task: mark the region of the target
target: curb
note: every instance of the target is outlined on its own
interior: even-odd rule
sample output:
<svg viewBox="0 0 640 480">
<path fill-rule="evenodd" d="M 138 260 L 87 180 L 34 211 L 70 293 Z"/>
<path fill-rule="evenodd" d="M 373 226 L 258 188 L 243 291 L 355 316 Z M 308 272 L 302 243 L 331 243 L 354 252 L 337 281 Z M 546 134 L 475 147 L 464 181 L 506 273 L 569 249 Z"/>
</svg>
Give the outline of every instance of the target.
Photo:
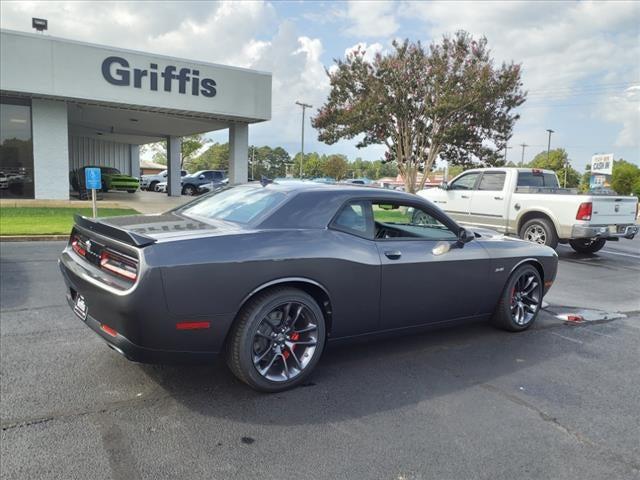
<svg viewBox="0 0 640 480">
<path fill-rule="evenodd" d="M 0 242 L 16 242 L 39 241 L 55 241 L 68 240 L 69 234 L 64 235 L 10 235 L 0 236 Z"/>
</svg>

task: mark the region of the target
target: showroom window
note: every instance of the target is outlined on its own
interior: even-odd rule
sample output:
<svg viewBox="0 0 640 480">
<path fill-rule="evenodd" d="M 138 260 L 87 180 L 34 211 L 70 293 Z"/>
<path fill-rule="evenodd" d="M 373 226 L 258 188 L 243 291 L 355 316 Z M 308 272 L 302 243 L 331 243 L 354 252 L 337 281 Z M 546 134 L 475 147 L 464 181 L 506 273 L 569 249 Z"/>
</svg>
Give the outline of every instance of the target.
<svg viewBox="0 0 640 480">
<path fill-rule="evenodd" d="M 34 198 L 33 171 L 33 152 L 31 120 L 31 106 L 28 100 L 1 97 L 0 102 L 0 198 Z"/>
</svg>

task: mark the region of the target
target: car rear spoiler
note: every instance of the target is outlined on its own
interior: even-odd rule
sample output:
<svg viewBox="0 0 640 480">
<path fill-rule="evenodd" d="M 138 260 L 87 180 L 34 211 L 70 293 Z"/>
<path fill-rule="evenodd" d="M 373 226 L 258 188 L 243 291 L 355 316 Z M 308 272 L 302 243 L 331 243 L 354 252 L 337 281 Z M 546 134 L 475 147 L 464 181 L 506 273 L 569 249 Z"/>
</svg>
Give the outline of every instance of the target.
<svg viewBox="0 0 640 480">
<path fill-rule="evenodd" d="M 75 223 L 82 228 L 119 241 L 123 243 L 137 247 L 143 247 L 155 243 L 156 239 L 145 235 L 126 230 L 121 229 L 108 224 L 104 223 L 97 219 L 93 219 L 82 216 L 75 213 L 74 218 Z"/>
</svg>

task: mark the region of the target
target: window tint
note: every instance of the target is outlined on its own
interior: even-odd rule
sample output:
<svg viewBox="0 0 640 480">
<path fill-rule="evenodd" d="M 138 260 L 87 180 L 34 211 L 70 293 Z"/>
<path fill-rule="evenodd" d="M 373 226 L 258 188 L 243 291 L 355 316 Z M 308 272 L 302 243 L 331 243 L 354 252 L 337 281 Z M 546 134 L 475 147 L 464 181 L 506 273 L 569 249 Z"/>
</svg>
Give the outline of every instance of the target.
<svg viewBox="0 0 640 480">
<path fill-rule="evenodd" d="M 380 239 L 403 238 L 422 238 L 432 240 L 457 240 L 457 235 L 434 217 L 426 210 L 405 205 L 373 202 L 372 208 L 375 225 L 375 238 Z"/>
<path fill-rule="evenodd" d="M 518 178 L 517 187 L 544 187 L 559 188 L 559 186 L 556 175 L 552 173 L 534 172 L 518 172 Z"/>
<path fill-rule="evenodd" d="M 482 176 L 478 189 L 479 190 L 502 191 L 504 185 L 506 174 L 505 172 L 485 172 Z"/>
<path fill-rule="evenodd" d="M 223 178 L 223 176 L 222 172 L 215 171 L 217 172 L 212 172 L 212 175 L 214 179 L 219 180 Z"/>
<path fill-rule="evenodd" d="M 480 173 L 470 173 L 460 177 L 450 184 L 449 190 L 469 190 L 473 189 L 477 179 Z"/>
<path fill-rule="evenodd" d="M 216 219 L 242 223 L 246 223 L 271 210 L 287 197 L 284 193 L 262 188 L 234 187 L 220 190 L 215 194 L 205 197 L 200 201 L 178 210 L 182 214 L 204 220 L 209 219 Z"/>
<path fill-rule="evenodd" d="M 368 230 L 367 225 L 367 221 L 366 210 L 368 206 L 366 202 L 353 202 L 344 206 L 333 222 L 333 226 L 338 229 L 359 235 L 366 235 Z"/>
</svg>

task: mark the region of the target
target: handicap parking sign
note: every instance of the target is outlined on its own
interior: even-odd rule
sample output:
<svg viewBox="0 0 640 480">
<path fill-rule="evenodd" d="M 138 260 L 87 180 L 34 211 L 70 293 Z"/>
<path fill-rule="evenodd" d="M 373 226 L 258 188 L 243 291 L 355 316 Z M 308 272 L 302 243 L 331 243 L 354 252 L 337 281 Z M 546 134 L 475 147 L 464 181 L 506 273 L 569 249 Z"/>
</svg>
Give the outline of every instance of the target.
<svg viewBox="0 0 640 480">
<path fill-rule="evenodd" d="M 87 190 L 93 189 L 97 190 L 101 189 L 101 168 L 85 168 L 85 182 Z"/>
</svg>

